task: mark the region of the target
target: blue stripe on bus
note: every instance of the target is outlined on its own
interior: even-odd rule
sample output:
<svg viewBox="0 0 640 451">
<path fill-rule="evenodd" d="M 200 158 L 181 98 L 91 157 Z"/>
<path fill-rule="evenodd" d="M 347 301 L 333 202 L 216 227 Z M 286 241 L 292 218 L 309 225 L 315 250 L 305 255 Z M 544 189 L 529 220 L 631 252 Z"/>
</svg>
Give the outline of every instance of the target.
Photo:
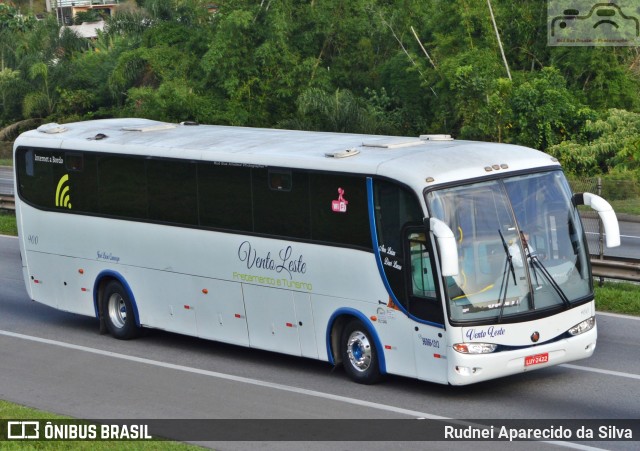
<svg viewBox="0 0 640 451">
<path fill-rule="evenodd" d="M 333 356 L 331 344 L 331 331 L 333 327 L 333 324 L 338 317 L 342 315 L 357 317 L 362 323 L 372 338 L 376 347 L 379 363 L 379 367 L 381 374 L 386 374 L 386 362 L 384 354 L 384 350 L 376 330 L 372 326 L 370 320 L 361 312 L 352 308 L 340 308 L 333 313 L 328 323 L 326 334 L 326 338 L 327 350 L 329 362 L 333 365 L 335 365 L 335 360 Z M 341 352 L 338 348 L 337 353 Z"/>
<path fill-rule="evenodd" d="M 373 192 L 373 181 L 371 177 L 367 177 L 367 191 L 369 218 L 370 229 L 374 253 L 379 273 L 385 287 L 391 299 L 397 307 L 399 309 L 413 320 L 420 323 L 444 329 L 444 324 L 436 323 L 420 319 L 410 314 L 398 300 L 390 286 L 389 282 L 386 275 L 380 254 L 375 215 L 375 210 Z"/>
<path fill-rule="evenodd" d="M 101 281 L 103 279 L 106 277 L 114 278 L 120 283 L 127 293 L 127 294 L 132 305 L 135 321 L 137 326 L 140 327 L 139 313 L 138 310 L 134 295 L 129 285 L 126 281 L 122 275 L 117 272 L 110 270 L 105 270 L 100 272 L 95 281 L 94 286 L 93 292 L 94 300 L 94 309 L 96 313 L 96 318 L 100 319 L 99 318 L 98 301 L 97 297 L 98 295 L 98 288 Z"/>
</svg>

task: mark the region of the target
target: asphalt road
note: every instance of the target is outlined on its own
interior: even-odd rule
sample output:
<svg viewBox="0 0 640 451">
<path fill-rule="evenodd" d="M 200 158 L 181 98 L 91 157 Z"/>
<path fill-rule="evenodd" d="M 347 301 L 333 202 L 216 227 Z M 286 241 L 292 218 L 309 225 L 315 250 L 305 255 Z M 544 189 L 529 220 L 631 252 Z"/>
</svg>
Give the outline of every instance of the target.
<svg viewBox="0 0 640 451">
<path fill-rule="evenodd" d="M 640 259 L 640 222 L 636 221 L 622 220 L 619 219 L 619 223 L 621 239 L 621 246 L 614 248 L 608 248 L 604 247 L 604 256 L 621 257 L 635 259 Z M 594 255 L 598 255 L 600 246 L 599 244 L 598 223 L 597 219 L 583 217 L 583 224 L 587 237 L 590 254 Z"/>
<path fill-rule="evenodd" d="M 640 419 L 640 319 L 598 314 L 599 342 L 594 356 L 586 360 L 466 387 L 447 387 L 395 376 L 376 386 L 363 386 L 350 382 L 342 369 L 334 369 L 327 363 L 238 347 L 152 330 L 135 341 L 119 341 L 99 333 L 97 320 L 55 310 L 29 300 L 23 285 L 17 238 L 0 236 L 0 398 L 77 418 L 169 419 L 173 418 L 294 419 L 399 419 L 403 418 L 510 419 Z M 570 441 L 556 443 L 435 442 L 431 443 L 344 442 L 306 443 L 304 449 L 474 449 L 516 448 L 520 449 L 585 448 Z M 257 449 L 300 449 L 300 442 L 208 442 L 202 444 L 224 450 Z M 619 450 L 637 449 L 638 442 L 609 442 L 584 443 L 593 448 Z M 367 440 L 367 432 L 364 428 L 361 439 Z"/>
</svg>

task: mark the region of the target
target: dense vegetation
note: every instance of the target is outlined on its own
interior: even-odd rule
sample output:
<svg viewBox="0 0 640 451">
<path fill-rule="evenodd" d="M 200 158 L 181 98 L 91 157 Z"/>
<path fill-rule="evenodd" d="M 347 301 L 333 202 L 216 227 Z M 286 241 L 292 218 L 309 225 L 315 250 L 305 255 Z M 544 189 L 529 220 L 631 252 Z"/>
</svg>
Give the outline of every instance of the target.
<svg viewBox="0 0 640 451">
<path fill-rule="evenodd" d="M 206 0 L 141 0 L 122 5 L 95 42 L 81 39 L 67 29 L 60 29 L 54 14 L 38 21 L 27 12 L 29 2 L 20 2 L 22 14 L 14 7 L 0 3 L 0 128 L 26 120 L 26 127 L 45 120 L 61 122 L 116 116 L 148 117 L 166 121 L 194 120 L 205 123 L 393 134 L 450 133 L 459 138 L 517 143 L 547 151 L 559 157 L 568 171 L 581 175 L 617 173 L 627 178 L 637 177 L 640 166 L 640 54 L 635 47 L 547 47 L 547 3 L 537 0 L 490 0 L 506 57 L 503 63 L 487 0 L 221 0 L 213 12 Z M 18 126 L 1 129 L 0 139 L 9 139 Z"/>
</svg>

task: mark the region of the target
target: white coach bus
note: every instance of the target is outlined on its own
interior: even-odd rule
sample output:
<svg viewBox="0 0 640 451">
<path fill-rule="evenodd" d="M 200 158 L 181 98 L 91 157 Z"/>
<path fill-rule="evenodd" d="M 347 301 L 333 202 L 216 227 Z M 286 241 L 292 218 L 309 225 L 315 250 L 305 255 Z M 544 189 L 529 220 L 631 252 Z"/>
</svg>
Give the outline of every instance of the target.
<svg viewBox="0 0 640 451">
<path fill-rule="evenodd" d="M 30 298 L 61 310 L 99 318 L 101 329 L 120 339 L 130 339 L 146 327 L 341 364 L 356 382 L 373 383 L 388 373 L 441 383 L 463 385 L 585 358 L 594 352 L 597 335 L 592 277 L 585 236 L 576 205 L 593 206 L 604 222 L 608 247 L 620 244 L 616 216 L 608 203 L 594 194 L 572 194 L 557 160 L 539 151 L 518 146 L 452 140 L 448 135 L 426 135 L 415 138 L 162 123 L 143 119 L 110 119 L 60 125 L 51 123 L 21 135 L 15 144 L 16 209 L 25 282 Z"/>
</svg>

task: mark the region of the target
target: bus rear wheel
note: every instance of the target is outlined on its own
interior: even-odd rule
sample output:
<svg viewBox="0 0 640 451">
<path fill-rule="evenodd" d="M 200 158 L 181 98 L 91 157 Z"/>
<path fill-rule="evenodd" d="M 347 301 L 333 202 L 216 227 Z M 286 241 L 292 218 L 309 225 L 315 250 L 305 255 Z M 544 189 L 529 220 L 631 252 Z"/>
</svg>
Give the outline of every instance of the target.
<svg viewBox="0 0 640 451">
<path fill-rule="evenodd" d="M 118 281 L 110 281 L 105 287 L 102 299 L 103 316 L 105 320 L 107 328 L 112 336 L 118 339 L 126 340 L 134 338 L 138 335 L 139 330 L 136 324 L 132 304 L 126 291 Z"/>
<path fill-rule="evenodd" d="M 373 384 L 377 382 L 381 379 L 377 349 L 373 340 L 370 334 L 364 325 L 360 320 L 354 319 L 346 325 L 342 333 L 341 340 L 341 350 L 343 365 L 346 372 L 352 380 L 358 383 L 367 384 Z"/>
</svg>

